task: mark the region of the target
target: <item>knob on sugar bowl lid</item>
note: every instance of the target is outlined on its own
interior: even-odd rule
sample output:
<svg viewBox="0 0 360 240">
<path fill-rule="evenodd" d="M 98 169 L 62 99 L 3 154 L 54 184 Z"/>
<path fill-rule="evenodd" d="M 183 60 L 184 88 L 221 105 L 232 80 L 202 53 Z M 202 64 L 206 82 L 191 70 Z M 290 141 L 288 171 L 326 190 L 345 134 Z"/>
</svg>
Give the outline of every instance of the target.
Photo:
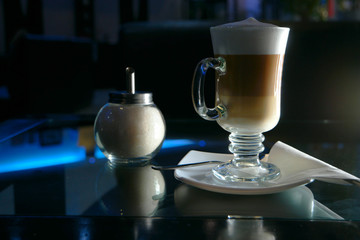
<svg viewBox="0 0 360 240">
<path fill-rule="evenodd" d="M 128 104 L 149 104 L 153 102 L 152 93 L 150 92 L 143 92 L 135 91 L 135 72 L 133 68 L 127 66 L 126 70 L 127 90 L 129 91 L 114 92 L 110 93 L 109 96 L 109 102 L 115 103 Z"/>
<path fill-rule="evenodd" d="M 165 137 L 165 121 L 162 114 L 153 101 L 151 92 L 139 92 L 135 91 L 135 71 L 128 67 L 126 70 L 128 91 L 113 92 L 109 94 L 109 102 L 101 108 L 96 117 L 94 126 L 95 140 L 97 145 L 104 154 L 110 161 L 118 163 L 137 163 L 146 161 L 152 158 L 157 154 L 161 147 Z"/>
</svg>

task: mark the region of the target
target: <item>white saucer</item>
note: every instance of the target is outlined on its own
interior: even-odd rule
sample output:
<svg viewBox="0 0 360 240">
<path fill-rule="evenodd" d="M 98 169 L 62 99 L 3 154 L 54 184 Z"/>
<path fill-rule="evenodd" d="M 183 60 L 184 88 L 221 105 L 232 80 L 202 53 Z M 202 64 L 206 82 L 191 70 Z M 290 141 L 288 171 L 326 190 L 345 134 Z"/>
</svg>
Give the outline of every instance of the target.
<svg viewBox="0 0 360 240">
<path fill-rule="evenodd" d="M 276 193 L 298 186 L 307 184 L 313 181 L 313 179 L 308 179 L 292 177 L 294 172 L 286 168 L 282 168 L 282 166 L 276 166 L 280 169 L 281 173 L 280 177 L 274 180 L 260 183 L 235 182 L 233 183 L 223 182 L 215 178 L 212 173 L 213 164 L 176 169 L 174 173 L 175 178 L 189 185 L 202 189 L 214 192 L 242 195 L 256 195 Z M 233 155 L 229 154 L 224 154 L 204 152 L 192 150 L 178 163 L 181 164 L 206 161 L 211 160 L 220 160 L 225 162 L 232 158 Z"/>
</svg>

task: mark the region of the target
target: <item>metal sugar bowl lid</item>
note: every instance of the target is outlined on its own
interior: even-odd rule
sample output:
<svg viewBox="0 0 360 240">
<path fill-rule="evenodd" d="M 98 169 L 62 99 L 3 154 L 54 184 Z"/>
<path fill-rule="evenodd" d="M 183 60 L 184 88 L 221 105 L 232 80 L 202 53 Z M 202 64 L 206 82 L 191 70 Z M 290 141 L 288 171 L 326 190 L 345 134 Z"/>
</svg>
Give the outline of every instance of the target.
<svg viewBox="0 0 360 240">
<path fill-rule="evenodd" d="M 109 103 L 130 104 L 152 104 L 153 102 L 153 96 L 151 92 L 135 91 L 135 71 L 132 67 L 127 67 L 126 69 L 127 91 L 110 92 L 109 97 Z"/>
</svg>

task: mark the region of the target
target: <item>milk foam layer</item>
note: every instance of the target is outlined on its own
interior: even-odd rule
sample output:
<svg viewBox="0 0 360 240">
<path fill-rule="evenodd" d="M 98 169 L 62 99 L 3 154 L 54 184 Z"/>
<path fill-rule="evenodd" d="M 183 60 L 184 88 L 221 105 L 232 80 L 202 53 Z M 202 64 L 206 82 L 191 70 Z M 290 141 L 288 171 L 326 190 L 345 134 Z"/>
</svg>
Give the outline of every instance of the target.
<svg viewBox="0 0 360 240">
<path fill-rule="evenodd" d="M 286 47 L 289 32 L 289 28 L 279 27 L 275 25 L 260 22 L 253 18 L 249 18 L 242 21 L 230 23 L 213 27 L 210 28 L 213 46 L 214 54 L 236 55 L 243 54 L 264 54 L 268 55 L 273 54 L 284 54 Z"/>
</svg>

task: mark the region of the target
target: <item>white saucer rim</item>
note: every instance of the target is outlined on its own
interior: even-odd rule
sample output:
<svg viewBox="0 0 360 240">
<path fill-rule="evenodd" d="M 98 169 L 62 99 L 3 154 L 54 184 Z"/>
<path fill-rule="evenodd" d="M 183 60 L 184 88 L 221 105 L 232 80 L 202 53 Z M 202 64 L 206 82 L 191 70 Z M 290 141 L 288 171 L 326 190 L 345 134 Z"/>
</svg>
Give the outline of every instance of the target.
<svg viewBox="0 0 360 240">
<path fill-rule="evenodd" d="M 175 171 L 174 174 L 175 178 L 180 181 L 184 183 L 204 190 L 221 193 L 239 195 L 260 195 L 276 193 L 284 191 L 298 186 L 305 185 L 314 181 L 314 179 L 307 179 L 289 184 L 273 185 L 275 186 L 267 187 L 244 188 L 239 187 L 239 188 L 219 186 L 207 184 L 206 182 L 194 181 L 193 181 L 188 178 L 180 176 Z"/>
<path fill-rule="evenodd" d="M 277 184 L 276 183 L 271 186 L 263 187 L 262 186 L 253 188 L 249 187 L 251 183 L 246 188 L 242 187 L 234 187 L 234 185 L 228 187 L 221 185 L 211 184 L 204 181 L 194 180 L 192 178 L 188 178 L 186 174 L 185 175 L 179 174 L 186 169 L 176 169 L 174 172 L 174 177 L 178 180 L 189 185 L 205 190 L 221 193 L 240 195 L 259 195 L 276 193 L 299 186 L 304 185 L 311 183 L 315 179 L 304 179 L 296 181 L 291 182 L 287 184 L 282 182 Z M 196 152 L 204 154 L 215 154 L 224 155 L 226 154 L 208 152 L 193 150 L 191 150 L 184 156 L 178 164 L 182 164 L 188 155 L 192 152 Z M 204 173 L 209 173 L 205 169 L 209 167 L 204 167 Z M 203 168 L 200 165 L 195 168 Z M 247 183 L 241 183 L 243 185 Z"/>
</svg>

